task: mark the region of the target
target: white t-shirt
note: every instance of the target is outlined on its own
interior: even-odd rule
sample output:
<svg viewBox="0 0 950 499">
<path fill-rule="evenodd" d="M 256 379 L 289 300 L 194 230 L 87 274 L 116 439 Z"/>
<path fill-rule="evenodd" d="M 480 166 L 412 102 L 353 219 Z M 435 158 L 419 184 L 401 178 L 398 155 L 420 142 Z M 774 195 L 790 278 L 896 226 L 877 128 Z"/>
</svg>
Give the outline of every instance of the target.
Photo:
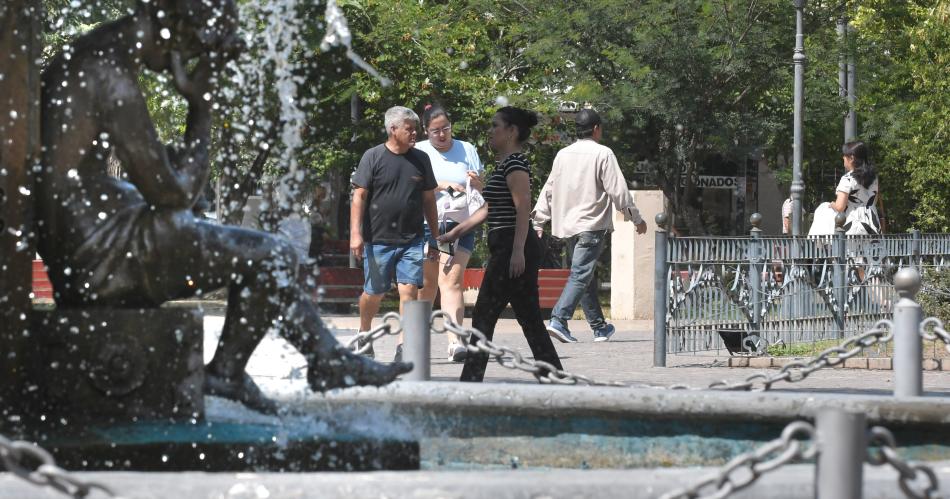
<svg viewBox="0 0 950 499">
<path fill-rule="evenodd" d="M 415 147 L 429 156 L 435 178 L 439 182 L 453 182 L 462 185 L 466 185 L 468 171 L 474 171 L 481 175 L 483 167 L 476 150 L 472 144 L 461 140 L 453 139 L 452 148 L 445 152 L 438 151 L 428 140 L 417 143 Z M 449 194 L 443 190 L 437 193 L 436 201 L 440 218 L 444 215 L 445 206 L 444 199 Z"/>
</svg>

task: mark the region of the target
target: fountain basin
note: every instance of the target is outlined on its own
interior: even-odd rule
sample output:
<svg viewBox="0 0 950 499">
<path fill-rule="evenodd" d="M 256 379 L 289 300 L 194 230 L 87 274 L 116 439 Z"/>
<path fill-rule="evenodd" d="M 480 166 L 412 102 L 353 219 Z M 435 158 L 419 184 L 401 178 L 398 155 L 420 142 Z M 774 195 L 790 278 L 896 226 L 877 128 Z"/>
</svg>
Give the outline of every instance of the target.
<svg viewBox="0 0 950 499">
<path fill-rule="evenodd" d="M 796 392 L 733 392 L 505 384 L 477 384 L 446 382 L 401 382 L 382 388 L 360 388 L 286 401 L 305 414 L 320 414 L 329 419 L 358 421 L 362 414 L 371 414 L 374 420 L 387 422 L 378 429 L 419 443 L 421 468 L 427 470 L 503 469 L 518 468 L 536 469 L 559 468 L 590 469 L 641 468 L 681 466 L 716 466 L 779 436 L 785 425 L 794 420 L 812 420 L 820 409 L 832 407 L 867 414 L 868 424 L 885 426 L 895 434 L 903 457 L 918 460 L 950 460 L 950 399 L 941 396 L 898 399 L 889 396 Z"/>
</svg>

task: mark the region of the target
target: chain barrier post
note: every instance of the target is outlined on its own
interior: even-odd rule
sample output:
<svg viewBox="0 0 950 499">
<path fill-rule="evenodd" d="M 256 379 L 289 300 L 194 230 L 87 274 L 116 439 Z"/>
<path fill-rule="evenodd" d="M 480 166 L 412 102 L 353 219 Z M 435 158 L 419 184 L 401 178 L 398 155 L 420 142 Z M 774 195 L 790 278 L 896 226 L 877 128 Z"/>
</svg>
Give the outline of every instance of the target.
<svg viewBox="0 0 950 499">
<path fill-rule="evenodd" d="M 668 250 L 668 238 L 667 225 L 669 218 L 666 213 L 660 212 L 655 217 L 657 228 L 655 234 L 655 265 L 654 288 L 654 342 L 653 346 L 654 354 L 653 367 L 666 367 L 667 310 L 668 300 L 667 294 L 668 288 L 667 276 L 668 272 L 667 254 Z"/>
<path fill-rule="evenodd" d="M 836 326 L 836 339 L 843 339 L 845 327 L 845 310 L 847 299 L 847 291 L 846 287 L 847 277 L 847 240 L 844 226 L 847 216 L 843 213 L 838 213 L 835 217 L 835 232 L 833 244 L 835 263 L 833 267 L 833 274 L 834 296 L 837 303 Z"/>
<path fill-rule="evenodd" d="M 750 232 L 749 263 L 749 269 L 751 309 L 751 324 L 752 330 L 755 334 L 759 335 L 759 324 L 760 312 L 762 308 L 761 301 L 762 297 L 761 282 L 762 273 L 760 266 L 762 262 L 763 247 L 760 240 L 762 231 L 759 227 L 762 220 L 762 214 L 755 212 L 750 217 L 750 224 L 753 226 Z"/>
<path fill-rule="evenodd" d="M 919 272 L 913 267 L 906 267 L 897 272 L 894 278 L 894 283 L 900 298 L 894 309 L 894 351 L 893 366 L 895 378 L 894 391 L 894 397 L 914 397 L 922 395 L 922 339 L 919 332 L 923 314 L 920 305 L 914 300 L 921 287 L 921 278 Z"/>
<path fill-rule="evenodd" d="M 815 490 L 817 499 L 862 499 L 863 467 L 867 450 L 867 432 L 865 416 L 861 413 L 851 413 L 835 408 L 828 408 L 818 412 L 816 416 L 816 436 L 818 451 Z"/>
<path fill-rule="evenodd" d="M 432 303 L 426 300 L 415 300 L 405 303 L 403 312 L 404 348 L 404 360 L 413 363 L 413 369 L 402 378 L 407 381 L 429 381 L 431 377 L 430 361 L 431 353 L 431 327 Z"/>
</svg>

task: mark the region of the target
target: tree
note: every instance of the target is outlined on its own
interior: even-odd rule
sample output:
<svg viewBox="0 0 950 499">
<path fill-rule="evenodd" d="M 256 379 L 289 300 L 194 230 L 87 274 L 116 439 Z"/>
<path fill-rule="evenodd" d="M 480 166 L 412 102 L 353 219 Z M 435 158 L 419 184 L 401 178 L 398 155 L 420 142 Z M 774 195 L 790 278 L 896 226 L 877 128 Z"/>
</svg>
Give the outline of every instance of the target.
<svg viewBox="0 0 950 499">
<path fill-rule="evenodd" d="M 950 2 L 929 0 L 898 2 L 870 0 L 862 3 L 856 12 L 854 23 L 858 30 L 861 65 L 867 68 L 862 75 L 859 97 L 859 116 L 864 118 L 864 135 L 874 147 L 873 152 L 880 171 L 882 194 L 887 204 L 891 232 L 915 228 L 927 231 L 950 232 L 950 211 L 946 202 L 950 197 L 950 143 L 946 118 L 950 111 Z"/>
<path fill-rule="evenodd" d="M 788 28 L 781 11 L 788 6 L 779 0 L 756 2 L 733 0 L 717 2 L 694 0 L 647 0 L 630 9 L 629 1 L 590 1 L 568 3 L 534 1 L 515 3 L 524 6 L 520 23 L 509 34 L 508 45 L 524 47 L 525 69 L 516 76 L 528 86 L 549 89 L 549 99 L 588 102 L 606 115 L 608 142 L 617 153 L 628 177 L 637 165 L 650 172 L 692 234 L 708 233 L 694 201 L 697 195 L 694 178 L 702 164 L 722 158 L 741 162 L 749 150 L 770 140 L 769 132 L 779 129 L 783 120 L 790 119 L 769 103 L 785 81 L 790 81 L 788 39 L 780 35 Z"/>
</svg>

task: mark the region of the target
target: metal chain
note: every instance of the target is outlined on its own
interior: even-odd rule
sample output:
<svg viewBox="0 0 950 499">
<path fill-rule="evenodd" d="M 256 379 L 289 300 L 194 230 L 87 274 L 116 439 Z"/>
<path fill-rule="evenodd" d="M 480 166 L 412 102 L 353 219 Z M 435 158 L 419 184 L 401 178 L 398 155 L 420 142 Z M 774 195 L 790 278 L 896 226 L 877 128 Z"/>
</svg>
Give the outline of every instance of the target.
<svg viewBox="0 0 950 499">
<path fill-rule="evenodd" d="M 813 372 L 828 367 L 832 367 L 842 363 L 847 359 L 859 354 L 865 349 L 878 344 L 884 344 L 891 341 L 893 337 L 893 323 L 888 320 L 880 320 L 871 329 L 860 335 L 848 339 L 838 346 L 830 347 L 807 361 L 796 361 L 790 362 L 781 368 L 777 374 L 757 373 L 746 378 L 743 382 L 731 384 L 727 381 L 720 381 L 710 384 L 708 388 L 723 390 L 745 390 L 766 391 L 775 383 L 780 381 L 797 382 L 806 378 Z"/>
<path fill-rule="evenodd" d="M 945 329 L 942 321 L 935 317 L 930 317 L 923 320 L 919 327 L 919 332 L 922 338 L 929 341 L 937 340 L 938 339 L 943 342 L 945 349 L 950 353 L 950 333 Z"/>
<path fill-rule="evenodd" d="M 633 385 L 616 381 L 608 382 L 596 381 L 588 377 L 558 369 L 546 362 L 525 360 L 516 350 L 490 342 L 478 329 L 464 327 L 456 324 L 451 316 L 441 311 L 434 311 L 431 317 L 431 328 L 434 333 L 452 332 L 465 340 L 467 348 L 472 353 L 485 353 L 495 358 L 502 366 L 512 369 L 519 369 L 530 373 L 543 383 L 575 385 L 579 383 L 597 386 L 684 389 L 698 389 L 681 384 L 664 387 L 643 384 Z M 724 380 L 711 383 L 707 388 L 719 390 L 742 390 L 765 391 L 778 381 L 797 382 L 803 380 L 816 370 L 835 366 L 873 346 L 890 342 L 893 337 L 893 323 L 888 320 L 880 320 L 871 329 L 860 335 L 847 339 L 840 345 L 828 348 L 807 361 L 794 361 L 783 366 L 776 374 L 758 373 L 748 376 L 743 382 L 733 383 Z M 937 332 L 942 331 L 946 338 L 948 351 L 950 351 L 950 335 L 940 328 L 934 327 Z M 509 355 L 513 360 L 507 360 L 504 355 Z M 479 340 L 473 344 L 471 338 Z M 437 325 L 440 318 L 442 326 Z"/>
<path fill-rule="evenodd" d="M 790 462 L 810 459 L 818 453 L 815 441 L 815 427 L 809 423 L 802 421 L 795 421 L 785 427 L 780 437 L 752 451 L 736 456 L 714 474 L 691 486 L 665 493 L 660 499 L 693 499 L 697 498 L 712 499 L 724 498 L 752 484 L 763 474 L 776 469 Z M 709 492 L 703 492 L 703 489 L 713 487 Z"/>
<path fill-rule="evenodd" d="M 98 490 L 110 497 L 120 499 L 109 487 L 99 483 L 83 480 L 57 466 L 51 454 L 40 447 L 26 441 L 11 441 L 0 435 L 0 464 L 14 475 L 31 483 L 38 486 L 48 486 L 62 493 L 77 499 L 86 498 L 93 490 Z M 25 461 L 40 463 L 35 468 L 31 468 Z"/>
<path fill-rule="evenodd" d="M 899 486 L 906 496 L 917 499 L 933 499 L 939 497 L 937 493 L 938 487 L 938 480 L 935 473 L 931 467 L 918 463 L 910 463 L 902 459 L 896 451 L 896 441 L 892 433 L 884 427 L 876 426 L 869 430 L 868 446 L 873 448 L 877 447 L 877 452 L 869 448 L 866 460 L 871 464 L 877 466 L 887 464 L 894 468 L 899 474 Z M 921 487 L 915 488 L 913 483 L 917 483 Z"/>
<path fill-rule="evenodd" d="M 432 332 L 439 334 L 450 332 L 462 338 L 467 349 L 470 353 L 477 354 L 483 353 L 493 357 L 502 366 L 511 369 L 520 370 L 530 373 L 541 383 L 575 385 L 579 383 L 598 386 L 614 386 L 625 387 L 630 385 L 618 382 L 600 382 L 583 375 L 575 374 L 557 368 L 549 363 L 542 361 L 525 359 L 520 353 L 508 347 L 496 344 L 487 339 L 484 333 L 473 328 L 467 328 L 456 324 L 452 316 L 440 310 L 432 313 L 430 322 Z M 441 318 L 441 327 L 437 324 Z M 511 356 L 510 360 L 505 356 Z"/>
<path fill-rule="evenodd" d="M 375 341 L 387 335 L 397 335 L 402 332 L 401 318 L 397 312 L 388 312 L 382 318 L 382 323 L 369 331 L 359 333 L 353 337 L 347 342 L 346 347 L 359 354 L 365 353 L 369 351 Z"/>
</svg>

